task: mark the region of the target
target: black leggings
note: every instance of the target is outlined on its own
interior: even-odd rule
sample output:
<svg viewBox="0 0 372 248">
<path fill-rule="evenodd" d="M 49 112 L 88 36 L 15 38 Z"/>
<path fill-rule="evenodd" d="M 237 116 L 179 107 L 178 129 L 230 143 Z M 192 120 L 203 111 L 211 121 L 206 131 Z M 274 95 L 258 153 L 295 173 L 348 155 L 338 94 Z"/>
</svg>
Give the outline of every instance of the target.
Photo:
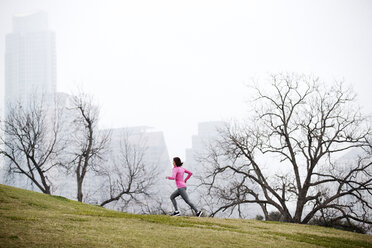
<svg viewBox="0 0 372 248">
<path fill-rule="evenodd" d="M 194 205 L 189 199 L 186 191 L 186 187 L 182 187 L 184 188 L 179 188 L 174 192 L 171 194 L 170 198 L 172 202 L 176 212 L 177 210 L 178 212 L 177 204 L 176 200 L 174 199 L 180 195 L 189 206 L 197 213 L 198 213 L 198 211 Z"/>
</svg>

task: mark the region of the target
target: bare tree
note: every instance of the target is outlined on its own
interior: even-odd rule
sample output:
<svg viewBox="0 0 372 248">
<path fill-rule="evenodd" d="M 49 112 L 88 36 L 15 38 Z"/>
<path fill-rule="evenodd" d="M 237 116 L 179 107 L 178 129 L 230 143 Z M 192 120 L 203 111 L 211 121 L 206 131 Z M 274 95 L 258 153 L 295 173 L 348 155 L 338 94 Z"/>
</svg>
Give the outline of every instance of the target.
<svg viewBox="0 0 372 248">
<path fill-rule="evenodd" d="M 209 155 L 202 160 L 209 170 L 203 184 L 208 186 L 208 190 L 218 196 L 219 206 L 213 211 L 212 216 L 221 211 L 237 208 L 245 204 L 258 204 L 267 220 L 269 219 L 269 209 L 275 209 L 280 212 L 284 221 L 299 223 L 307 223 L 318 214 L 333 210 L 335 219 L 372 224 L 371 215 L 372 184 L 371 169 L 371 145 L 367 142 L 371 137 L 370 119 L 362 114 L 354 103 L 355 96 L 339 82 L 328 88 L 316 78 L 292 74 L 278 74 L 272 76 L 271 88 L 264 91 L 254 86 L 257 96 L 252 102 L 252 118 L 244 123 L 233 123 L 221 132 L 221 138 L 216 146 L 211 147 Z M 364 149 L 363 157 L 343 165 L 338 158 L 341 154 L 354 149 Z M 360 205 L 359 211 L 355 210 L 355 202 Z"/>
<path fill-rule="evenodd" d="M 94 105 L 91 97 L 83 93 L 79 93 L 72 97 L 72 111 L 71 115 L 74 117 L 73 122 L 73 128 L 71 134 L 72 141 L 71 142 L 71 146 L 73 150 L 73 158 L 68 169 L 73 170 L 76 176 L 77 188 L 77 200 L 81 202 L 83 201 L 83 183 L 88 171 L 98 171 L 101 169 L 100 164 L 103 158 L 103 154 L 110 138 L 110 133 L 106 133 L 98 132 L 98 128 L 97 126 L 99 118 L 99 114 L 98 107 Z"/>
<path fill-rule="evenodd" d="M 111 160 L 112 165 L 106 168 L 106 172 L 104 175 L 107 180 L 105 180 L 107 187 L 102 187 L 108 189 L 104 194 L 106 198 L 100 205 L 103 206 L 112 202 L 121 202 L 123 211 L 127 207 L 129 203 L 135 202 L 140 207 L 143 203 L 151 194 L 152 187 L 158 174 L 157 170 L 154 164 L 151 164 L 151 161 L 145 161 L 145 158 L 147 149 L 146 142 L 141 135 L 131 135 L 126 131 L 120 139 L 119 146 L 119 150 L 114 153 Z"/>
<path fill-rule="evenodd" d="M 19 101 L 17 104 L 9 106 L 9 110 L 7 115 L 0 128 L 4 135 L 0 137 L 0 155 L 3 155 L 8 163 L 8 176 L 19 174 L 26 177 L 44 193 L 51 194 L 51 179 L 48 175 L 52 168 L 60 165 L 59 157 L 65 148 L 60 139 L 61 126 L 60 124 L 61 112 L 54 102 L 51 105 L 47 104 L 44 97 L 42 99 L 35 97 L 24 107 Z"/>
</svg>

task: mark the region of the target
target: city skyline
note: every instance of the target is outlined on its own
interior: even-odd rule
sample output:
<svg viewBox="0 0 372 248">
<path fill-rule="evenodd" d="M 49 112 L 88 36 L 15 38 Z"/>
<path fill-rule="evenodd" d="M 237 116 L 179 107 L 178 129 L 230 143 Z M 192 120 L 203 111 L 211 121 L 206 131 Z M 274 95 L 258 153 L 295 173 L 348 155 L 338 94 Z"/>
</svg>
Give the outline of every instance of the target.
<svg viewBox="0 0 372 248">
<path fill-rule="evenodd" d="M 5 118 L 13 117 L 11 110 L 18 110 L 18 103 L 24 110 L 39 104 L 46 113 L 45 119 L 54 119 L 54 109 L 57 108 L 62 112 L 60 124 L 66 127 L 60 136 L 70 136 L 76 134 L 67 132 L 77 117 L 73 103 L 74 96 L 61 92 L 57 92 L 56 81 L 56 46 L 55 33 L 48 28 L 48 14 L 44 11 L 38 11 L 30 13 L 14 15 L 12 21 L 12 32 L 6 35 L 5 72 Z M 141 126 L 132 128 L 96 129 L 100 134 L 109 133 L 111 137 L 109 142 L 105 157 L 114 164 L 113 157 L 120 157 L 123 142 L 133 147 L 139 153 L 144 153 L 142 163 L 156 167 L 163 174 L 168 170 L 170 162 L 167 147 L 164 141 L 163 132 L 148 131 L 148 127 Z M 51 192 L 73 199 L 75 195 L 74 191 L 75 181 L 70 178 L 59 168 L 53 168 L 48 175 L 49 179 L 54 178 L 55 184 L 51 186 Z M 25 177 L 17 175 L 10 182 L 4 167 L 0 166 L 3 183 L 8 183 L 23 188 L 37 190 L 32 181 Z M 100 179 L 88 180 L 88 191 L 95 187 L 97 183 L 104 183 L 104 179 Z M 54 125 L 52 122 L 44 126 L 45 130 Z"/>
<path fill-rule="evenodd" d="M 145 125 L 164 132 L 170 156 L 185 157 L 185 149 L 191 148 L 191 138 L 197 131 L 197 123 L 212 120 L 216 121 L 245 118 L 250 91 L 245 85 L 255 79 L 261 79 L 272 73 L 285 71 L 318 75 L 323 81 L 345 80 L 345 84 L 352 84 L 359 97 L 359 102 L 366 112 L 370 111 L 371 72 L 369 66 L 372 60 L 371 5 L 369 1 L 329 1 L 325 3 L 316 2 L 272 1 L 234 1 L 230 3 L 215 1 L 176 3 L 170 1 L 133 3 L 114 1 L 103 2 L 97 1 L 36 1 L 2 1 L 0 13 L 0 34 L 3 38 L 11 29 L 11 21 L 14 14 L 23 13 L 40 9 L 48 12 L 50 23 L 49 28 L 57 33 L 57 91 L 70 93 L 80 86 L 96 97 L 102 109 L 101 128 L 113 128 Z M 4 54 L 5 44 L 0 42 L 0 53 Z M 0 65 L 0 74 L 4 74 L 4 61 Z M 0 83 L 4 90 L 4 77 Z"/>
<path fill-rule="evenodd" d="M 372 184 L 371 109 L 370 93 L 372 89 L 372 2 L 365 0 L 231 0 L 174 1 L 68 0 L 3 0 L 0 4 L 0 68 L 0 129 L 0 183 L 49 195 L 67 203 L 63 197 L 107 209 L 139 215 L 161 215 L 161 222 L 168 216 L 189 216 L 231 219 L 252 219 L 324 226 L 370 234 L 372 227 Z M 27 240 L 20 237 L 10 242 Z M 106 217 L 93 215 L 91 219 Z M 178 206 L 176 198 L 183 199 Z M 80 227 L 84 222 L 73 224 Z"/>
</svg>

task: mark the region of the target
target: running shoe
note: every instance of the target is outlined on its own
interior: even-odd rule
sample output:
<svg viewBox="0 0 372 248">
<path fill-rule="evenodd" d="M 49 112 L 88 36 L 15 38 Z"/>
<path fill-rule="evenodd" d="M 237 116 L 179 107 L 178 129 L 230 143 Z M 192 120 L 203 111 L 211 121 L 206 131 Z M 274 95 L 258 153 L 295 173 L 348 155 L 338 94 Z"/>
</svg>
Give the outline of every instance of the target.
<svg viewBox="0 0 372 248">
<path fill-rule="evenodd" d="M 179 211 L 175 211 L 171 216 L 180 216 L 180 212 Z"/>
<path fill-rule="evenodd" d="M 202 211 L 199 211 L 196 216 L 199 217 L 201 217 L 203 213 Z"/>
</svg>

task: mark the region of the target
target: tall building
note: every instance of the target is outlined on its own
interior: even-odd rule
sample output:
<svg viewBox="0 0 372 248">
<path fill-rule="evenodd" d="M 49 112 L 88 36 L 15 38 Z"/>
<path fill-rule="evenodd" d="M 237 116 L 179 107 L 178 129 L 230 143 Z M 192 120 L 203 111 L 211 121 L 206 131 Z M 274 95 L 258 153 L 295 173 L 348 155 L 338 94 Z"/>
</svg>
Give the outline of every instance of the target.
<svg viewBox="0 0 372 248">
<path fill-rule="evenodd" d="M 208 147 L 213 144 L 213 143 L 219 136 L 219 130 L 223 129 L 226 125 L 226 123 L 221 121 L 211 121 L 209 122 L 202 122 L 198 124 L 198 134 L 192 136 L 192 147 L 186 150 L 186 156 L 185 163 L 189 168 L 194 170 L 198 170 L 198 163 L 197 161 L 199 157 L 208 152 Z"/>
<path fill-rule="evenodd" d="M 120 148 L 122 144 L 123 140 L 127 139 L 127 142 L 130 144 L 140 148 L 144 148 L 144 157 L 143 159 L 146 164 L 154 164 L 158 167 L 162 169 L 169 168 L 171 164 L 169 158 L 168 152 L 163 133 L 159 131 L 151 131 L 149 127 L 143 126 L 138 126 L 136 127 L 118 128 L 106 130 L 102 130 L 102 132 L 107 132 L 108 130 L 111 134 L 110 151 L 115 154 L 120 154 Z"/>
<path fill-rule="evenodd" d="M 165 197 L 164 202 L 168 201 L 172 189 L 166 188 L 166 184 L 165 176 L 169 174 L 171 170 L 171 164 L 169 158 L 168 152 L 163 133 L 151 131 L 148 127 L 142 126 L 136 127 L 107 129 L 99 130 L 100 134 L 110 133 L 111 138 L 103 154 L 103 159 L 100 166 L 111 173 L 111 177 L 115 177 L 114 165 L 119 165 L 122 161 L 124 153 L 128 152 L 128 159 L 135 159 L 138 164 L 142 150 L 144 154 L 141 164 L 150 168 L 156 167 L 156 171 L 151 171 L 156 180 L 151 190 L 159 193 L 158 198 Z M 95 204 L 99 204 L 110 197 L 109 193 L 106 188 L 109 181 L 106 174 L 98 173 L 98 174 L 93 171 L 89 171 L 84 180 L 83 193 L 85 197 L 83 201 Z M 58 177 L 55 178 L 55 194 L 64 196 L 72 199 L 76 199 L 76 178 L 72 175 L 67 176 L 57 170 L 54 172 Z M 129 204 L 127 211 L 135 212 L 139 212 L 140 208 L 137 202 L 133 202 L 133 204 Z M 121 210 L 120 205 L 117 205 L 117 202 L 113 202 L 104 207 Z M 135 151 L 132 150 L 128 151 L 122 150 L 126 141 Z M 124 167 L 123 170 L 129 170 Z M 122 183 L 128 183 L 123 181 Z M 147 204 L 151 204 L 149 201 Z"/>
<path fill-rule="evenodd" d="M 125 211 L 136 213 L 140 212 L 144 204 L 151 208 L 151 206 L 155 206 L 156 202 L 155 198 L 163 202 L 167 202 L 172 189 L 166 183 L 165 176 L 169 174 L 171 169 L 171 164 L 169 158 L 168 152 L 163 133 L 159 131 L 152 131 L 149 127 L 143 126 L 120 128 L 102 130 L 103 133 L 111 132 L 111 136 L 109 148 L 105 158 L 108 168 L 113 172 L 116 170 L 112 166 L 117 165 L 125 171 L 130 169 L 122 167 L 124 157 L 132 162 L 132 166 L 136 163 L 142 164 L 147 172 L 147 176 L 151 176 L 154 180 L 154 184 L 149 189 L 152 193 L 153 200 L 147 200 L 142 196 L 137 196 L 139 200 L 143 202 L 143 204 L 133 201 L 126 206 Z M 93 190 L 98 186 L 102 189 L 107 187 L 107 178 L 100 178 L 96 177 L 90 181 L 91 185 L 89 187 Z M 123 210 L 121 205 L 116 202 L 112 202 L 104 207 L 119 210 Z M 100 199 L 96 199 L 98 203 L 105 199 L 109 196 L 107 190 L 101 190 Z M 126 144 L 130 146 L 128 150 L 124 148 Z M 122 178 L 124 184 L 129 183 Z M 140 158 L 143 152 L 143 157 L 140 163 Z M 140 177 L 134 180 L 141 180 Z M 133 181 L 133 186 L 137 183 Z M 95 192 L 100 191 L 96 189 Z"/>
<path fill-rule="evenodd" d="M 56 50 L 55 33 L 48 29 L 48 17 L 46 12 L 40 11 L 35 13 L 25 14 L 21 14 L 13 16 L 13 32 L 6 35 L 5 64 L 5 114 L 6 116 L 8 104 L 13 104 L 17 101 L 26 105 L 31 98 L 43 96 L 54 96 L 56 89 Z"/>
<path fill-rule="evenodd" d="M 185 168 L 190 169 L 195 175 L 197 177 L 205 179 L 208 168 L 208 163 L 203 162 L 203 158 L 207 158 L 210 152 L 210 148 L 216 146 L 221 136 L 221 132 L 227 127 L 227 123 L 222 121 L 211 121 L 209 122 L 202 122 L 198 124 L 198 134 L 192 136 L 192 147 L 186 150 Z M 195 201 L 196 204 L 202 207 L 207 214 L 209 214 L 212 207 L 215 211 L 221 203 L 217 197 L 206 190 L 206 187 L 200 186 L 200 179 L 194 179 L 188 184 L 188 189 L 194 199 L 199 199 L 199 201 Z M 253 218 L 260 213 L 260 209 L 257 204 L 241 205 L 240 209 L 244 214 L 244 218 Z M 228 211 L 219 213 L 218 217 L 226 217 L 239 218 L 239 213 L 235 210 L 232 212 Z M 215 182 L 216 183 L 223 187 L 231 183 L 226 179 L 217 178 Z"/>
<path fill-rule="evenodd" d="M 209 147 L 214 144 L 216 140 L 219 136 L 219 132 L 218 130 L 223 128 L 226 124 L 225 122 L 217 121 L 211 121 L 205 122 L 198 123 L 198 130 L 197 134 L 192 136 L 192 147 L 187 149 L 185 158 L 184 167 L 193 172 L 193 175 L 188 182 L 187 190 L 190 194 L 191 199 L 195 205 L 203 209 L 206 215 L 210 214 L 208 207 L 211 201 L 205 199 L 208 195 L 205 190 L 204 187 L 200 187 L 200 179 L 197 177 L 203 177 L 205 174 L 205 169 L 202 164 L 198 161 L 207 155 L 209 151 Z"/>
<path fill-rule="evenodd" d="M 3 118 L 5 118 L 9 112 L 9 106 L 18 103 L 25 107 L 33 100 L 39 102 L 42 98 L 44 106 L 49 106 L 51 102 L 53 103 L 56 90 L 56 50 L 55 33 L 48 29 L 48 17 L 46 12 L 41 11 L 32 13 L 13 15 L 13 23 L 12 32 L 6 35 L 5 60 L 5 71 L 4 106 L 0 111 Z M 25 180 L 18 175 L 17 186 L 24 186 Z M 5 182 L 5 168 L 0 168 L 2 181 Z M 0 161 L 0 166 L 4 167 L 4 161 Z"/>
</svg>

